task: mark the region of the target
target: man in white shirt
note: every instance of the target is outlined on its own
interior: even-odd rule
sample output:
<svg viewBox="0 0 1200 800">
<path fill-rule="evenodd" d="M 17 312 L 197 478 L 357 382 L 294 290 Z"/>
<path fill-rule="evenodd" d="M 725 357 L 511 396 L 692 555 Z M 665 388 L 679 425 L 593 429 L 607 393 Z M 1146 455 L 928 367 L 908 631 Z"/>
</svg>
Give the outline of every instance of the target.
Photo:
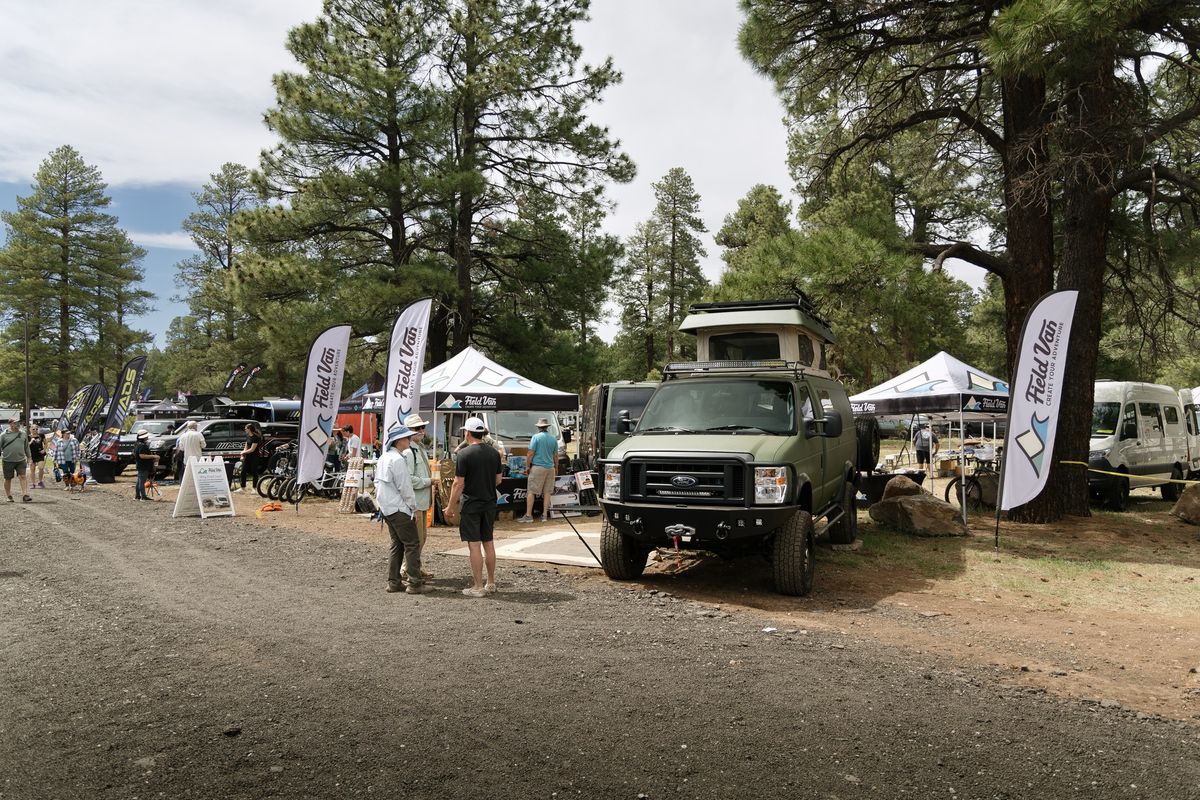
<svg viewBox="0 0 1200 800">
<path fill-rule="evenodd" d="M 355 434 L 352 426 L 347 424 L 342 427 L 343 434 L 346 440 L 346 458 L 347 460 L 361 456 L 361 438 Z"/>
<path fill-rule="evenodd" d="M 203 449 L 206 445 L 206 441 L 203 436 L 198 430 L 197 421 L 191 420 L 186 423 L 186 431 L 180 435 L 177 441 L 177 446 L 182 454 L 182 459 L 178 466 L 178 477 L 182 477 L 184 467 L 194 458 L 201 458 L 203 454 Z"/>
<path fill-rule="evenodd" d="M 385 442 L 384 452 L 376 466 L 375 482 L 377 503 L 388 528 L 391 540 L 387 592 L 404 591 L 409 594 L 419 594 L 427 591 L 421 571 L 420 545 L 415 518 L 416 500 L 409 471 L 403 455 L 409 448 L 413 432 L 402 426 L 390 431 Z M 405 576 L 400 575 L 403 564 Z"/>
</svg>

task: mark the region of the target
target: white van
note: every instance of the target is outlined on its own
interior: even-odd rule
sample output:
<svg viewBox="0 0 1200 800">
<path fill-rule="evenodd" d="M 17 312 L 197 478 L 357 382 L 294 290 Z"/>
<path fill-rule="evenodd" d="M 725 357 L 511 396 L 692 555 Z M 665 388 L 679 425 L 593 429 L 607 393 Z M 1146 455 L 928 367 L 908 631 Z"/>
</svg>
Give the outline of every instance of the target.
<svg viewBox="0 0 1200 800">
<path fill-rule="evenodd" d="M 1187 473 L 1189 479 L 1200 479 L 1200 406 L 1195 402 L 1200 396 L 1200 386 L 1196 389 L 1183 389 L 1178 392 L 1184 413 L 1187 431 L 1189 458 Z"/>
<path fill-rule="evenodd" d="M 1184 478 L 1191 470 L 1187 422 L 1179 394 L 1170 387 L 1149 383 L 1102 380 L 1095 383 L 1089 462 L 1091 468 L 1119 474 L 1123 477 L 1089 472 L 1089 490 L 1115 510 L 1125 510 L 1131 482 L 1135 488 L 1160 486 L 1164 499 L 1176 500 L 1182 489 L 1182 484 L 1167 482 Z"/>
</svg>

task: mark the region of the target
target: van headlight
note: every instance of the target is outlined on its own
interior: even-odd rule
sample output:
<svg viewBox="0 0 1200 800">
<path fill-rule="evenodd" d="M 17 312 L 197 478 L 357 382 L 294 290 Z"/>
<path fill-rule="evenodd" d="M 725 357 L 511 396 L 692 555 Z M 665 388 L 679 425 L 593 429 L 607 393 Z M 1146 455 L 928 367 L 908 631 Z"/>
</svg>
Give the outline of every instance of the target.
<svg viewBox="0 0 1200 800">
<path fill-rule="evenodd" d="M 1093 450 L 1089 452 L 1089 460 L 1097 460 L 1107 458 L 1112 448 L 1105 448 L 1098 450 Z"/>
<path fill-rule="evenodd" d="M 621 500 L 621 464 L 606 464 L 604 470 L 604 498 L 610 500 Z"/>
<path fill-rule="evenodd" d="M 754 478 L 755 504 L 783 504 L 788 496 L 789 469 L 783 466 L 774 467 L 755 467 Z"/>
</svg>

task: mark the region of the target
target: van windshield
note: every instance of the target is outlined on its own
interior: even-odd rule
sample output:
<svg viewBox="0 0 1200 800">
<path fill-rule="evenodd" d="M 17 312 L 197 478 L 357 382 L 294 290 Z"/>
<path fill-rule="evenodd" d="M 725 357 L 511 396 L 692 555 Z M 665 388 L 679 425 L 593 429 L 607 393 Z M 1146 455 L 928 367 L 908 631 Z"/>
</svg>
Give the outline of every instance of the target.
<svg viewBox="0 0 1200 800">
<path fill-rule="evenodd" d="M 729 432 L 746 431 L 776 435 L 787 435 L 795 432 L 795 397 L 792 385 L 788 382 L 743 380 L 713 381 L 698 381 L 682 380 L 663 384 L 652 397 L 645 410 L 636 431 L 640 433 L 667 432 Z"/>
<path fill-rule="evenodd" d="M 548 432 L 557 439 L 560 435 L 556 417 L 553 413 L 525 411 L 501 411 L 490 415 L 491 434 L 505 440 L 529 440 L 539 430 L 535 424 L 539 419 L 544 418 L 549 422 Z"/>
<path fill-rule="evenodd" d="M 1116 433 L 1120 411 L 1120 404 L 1115 402 L 1102 402 L 1094 404 L 1091 437 L 1107 437 Z"/>
</svg>

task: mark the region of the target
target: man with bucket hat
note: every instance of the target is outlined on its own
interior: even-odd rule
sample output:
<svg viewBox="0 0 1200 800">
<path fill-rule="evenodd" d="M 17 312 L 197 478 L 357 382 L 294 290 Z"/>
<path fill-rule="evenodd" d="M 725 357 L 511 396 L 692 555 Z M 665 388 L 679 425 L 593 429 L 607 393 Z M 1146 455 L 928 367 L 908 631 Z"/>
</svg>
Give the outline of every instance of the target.
<svg viewBox="0 0 1200 800">
<path fill-rule="evenodd" d="M 502 480 L 501 459 L 496 450 L 483 442 L 488 430 L 479 417 L 469 417 L 462 428 L 468 445 L 457 453 L 455 477 L 448 504 L 443 510 L 448 521 L 459 515 L 460 539 L 468 544 L 473 581 L 473 585 L 463 590 L 464 595 L 477 598 L 496 591 L 495 577 L 496 557 L 493 540 L 493 530 L 496 513 L 496 488 Z M 487 583 L 483 583 L 483 568 L 486 561 Z M 459 510 L 460 497 L 463 502 Z"/>
<path fill-rule="evenodd" d="M 389 431 L 385 440 L 384 451 L 376 467 L 375 481 L 377 502 L 388 528 L 391 542 L 387 586 L 387 592 L 404 591 L 409 594 L 419 594 L 426 591 L 421 571 L 420 543 L 414 518 L 416 502 L 409 472 L 402 454 L 409 448 L 413 432 L 403 425 Z M 403 565 L 405 576 L 401 575 Z"/>
<path fill-rule="evenodd" d="M 550 519 L 550 507 L 555 481 L 555 470 L 558 448 L 557 439 L 547 431 L 551 422 L 543 416 L 535 424 L 539 431 L 532 436 L 528 449 L 528 454 L 530 467 L 527 481 L 526 512 L 519 522 L 531 522 L 535 496 L 542 496 L 542 521 Z"/>
<path fill-rule="evenodd" d="M 413 433 L 409 448 L 402 454 L 409 472 L 415 497 L 416 522 L 420 546 L 422 553 L 426 541 L 427 533 L 427 513 L 432 505 L 432 476 L 429 456 L 422 442 L 425 430 L 428 424 L 419 414 L 413 413 L 404 418 L 404 426 L 410 429 Z M 433 577 L 428 571 L 422 571 L 422 577 Z"/>
</svg>

